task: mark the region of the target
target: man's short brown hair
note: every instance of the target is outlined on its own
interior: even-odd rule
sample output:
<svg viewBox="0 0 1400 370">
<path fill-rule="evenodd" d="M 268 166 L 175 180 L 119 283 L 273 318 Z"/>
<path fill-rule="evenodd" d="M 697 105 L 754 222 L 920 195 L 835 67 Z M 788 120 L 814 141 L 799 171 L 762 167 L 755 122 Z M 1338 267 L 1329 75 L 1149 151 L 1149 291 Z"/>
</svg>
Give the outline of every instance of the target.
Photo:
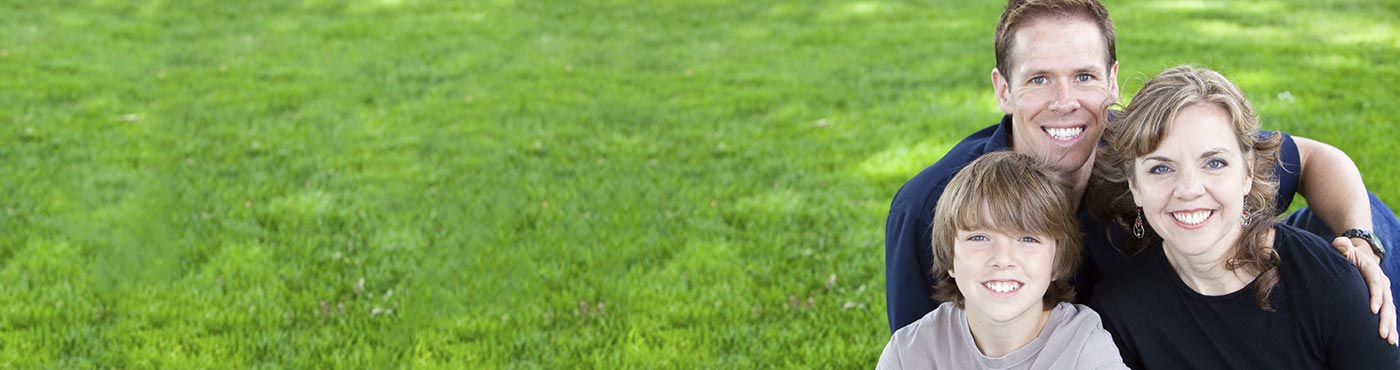
<svg viewBox="0 0 1400 370">
<path fill-rule="evenodd" d="M 994 45 L 996 67 L 1008 81 L 1012 61 L 1010 55 L 1016 31 L 1044 18 L 1058 17 L 1065 18 L 1080 18 L 1092 21 L 1098 26 L 1104 42 L 1106 54 L 1105 67 L 1110 68 L 1116 61 L 1116 46 L 1114 26 L 1108 12 L 1098 0 L 1009 0 L 1001 17 L 995 34 Z"/>
</svg>

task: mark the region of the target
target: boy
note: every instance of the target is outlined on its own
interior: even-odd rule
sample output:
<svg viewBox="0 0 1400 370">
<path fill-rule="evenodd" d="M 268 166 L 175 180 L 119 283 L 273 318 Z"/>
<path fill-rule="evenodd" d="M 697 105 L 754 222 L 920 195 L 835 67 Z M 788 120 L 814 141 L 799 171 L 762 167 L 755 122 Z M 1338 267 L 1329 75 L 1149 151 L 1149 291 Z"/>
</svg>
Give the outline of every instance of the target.
<svg viewBox="0 0 1400 370">
<path fill-rule="evenodd" d="M 932 235 L 933 272 L 941 305 L 931 313 L 894 333 L 880 358 L 879 369 L 955 369 L 978 368 L 1017 369 L 1126 369 L 1109 333 L 1103 329 L 1098 314 L 1087 307 L 1069 303 L 1075 292 L 1066 280 L 1075 272 L 1081 256 L 1081 237 L 1067 183 L 1050 167 L 1024 154 L 1003 150 L 981 156 L 953 177 L 936 206 Z"/>
</svg>

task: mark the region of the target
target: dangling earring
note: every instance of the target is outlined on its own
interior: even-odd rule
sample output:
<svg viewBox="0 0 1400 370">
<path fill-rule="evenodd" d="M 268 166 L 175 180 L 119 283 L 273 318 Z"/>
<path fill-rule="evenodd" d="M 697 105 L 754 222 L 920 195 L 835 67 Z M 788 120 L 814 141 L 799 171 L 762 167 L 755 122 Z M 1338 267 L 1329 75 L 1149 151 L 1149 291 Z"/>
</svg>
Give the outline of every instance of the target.
<svg viewBox="0 0 1400 370">
<path fill-rule="evenodd" d="M 1133 235 L 1137 238 L 1141 238 L 1145 235 L 1145 230 L 1143 225 L 1142 214 L 1142 209 L 1138 207 L 1137 212 L 1136 219 L 1133 226 Z"/>
<path fill-rule="evenodd" d="M 1248 198 L 1246 197 L 1242 208 L 1243 210 L 1241 218 L 1242 222 L 1242 228 L 1250 226 L 1250 213 L 1248 203 Z"/>
</svg>

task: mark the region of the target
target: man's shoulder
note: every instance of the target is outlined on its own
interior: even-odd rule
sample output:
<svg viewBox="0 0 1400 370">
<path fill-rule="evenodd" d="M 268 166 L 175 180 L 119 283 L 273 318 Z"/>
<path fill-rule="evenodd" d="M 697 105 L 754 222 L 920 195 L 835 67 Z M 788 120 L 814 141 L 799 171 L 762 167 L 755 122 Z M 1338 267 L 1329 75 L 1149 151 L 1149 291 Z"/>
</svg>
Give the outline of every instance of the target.
<svg viewBox="0 0 1400 370">
<path fill-rule="evenodd" d="M 896 194 L 891 206 L 892 210 L 901 209 L 922 213 L 926 210 L 930 211 L 940 195 L 953 176 L 963 169 L 967 164 L 987 153 L 1010 148 L 997 142 L 996 133 L 1001 125 L 1000 123 L 980 130 L 965 138 L 953 147 L 943 156 L 907 181 Z"/>
</svg>

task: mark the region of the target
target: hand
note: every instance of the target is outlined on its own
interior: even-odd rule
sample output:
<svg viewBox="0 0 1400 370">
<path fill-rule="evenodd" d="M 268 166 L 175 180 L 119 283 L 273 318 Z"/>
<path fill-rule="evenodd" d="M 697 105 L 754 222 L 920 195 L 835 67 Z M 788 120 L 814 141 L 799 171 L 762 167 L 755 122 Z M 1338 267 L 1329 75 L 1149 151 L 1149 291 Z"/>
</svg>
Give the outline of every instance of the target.
<svg viewBox="0 0 1400 370">
<path fill-rule="evenodd" d="M 1380 316 L 1379 335 L 1388 341 L 1393 346 L 1400 342 L 1400 334 L 1396 327 L 1396 311 L 1390 286 L 1391 282 L 1383 273 L 1380 267 L 1380 259 L 1374 253 L 1368 242 L 1359 238 L 1337 237 L 1332 241 L 1332 246 L 1354 265 L 1359 269 L 1370 290 L 1370 307 L 1373 313 Z"/>
</svg>

